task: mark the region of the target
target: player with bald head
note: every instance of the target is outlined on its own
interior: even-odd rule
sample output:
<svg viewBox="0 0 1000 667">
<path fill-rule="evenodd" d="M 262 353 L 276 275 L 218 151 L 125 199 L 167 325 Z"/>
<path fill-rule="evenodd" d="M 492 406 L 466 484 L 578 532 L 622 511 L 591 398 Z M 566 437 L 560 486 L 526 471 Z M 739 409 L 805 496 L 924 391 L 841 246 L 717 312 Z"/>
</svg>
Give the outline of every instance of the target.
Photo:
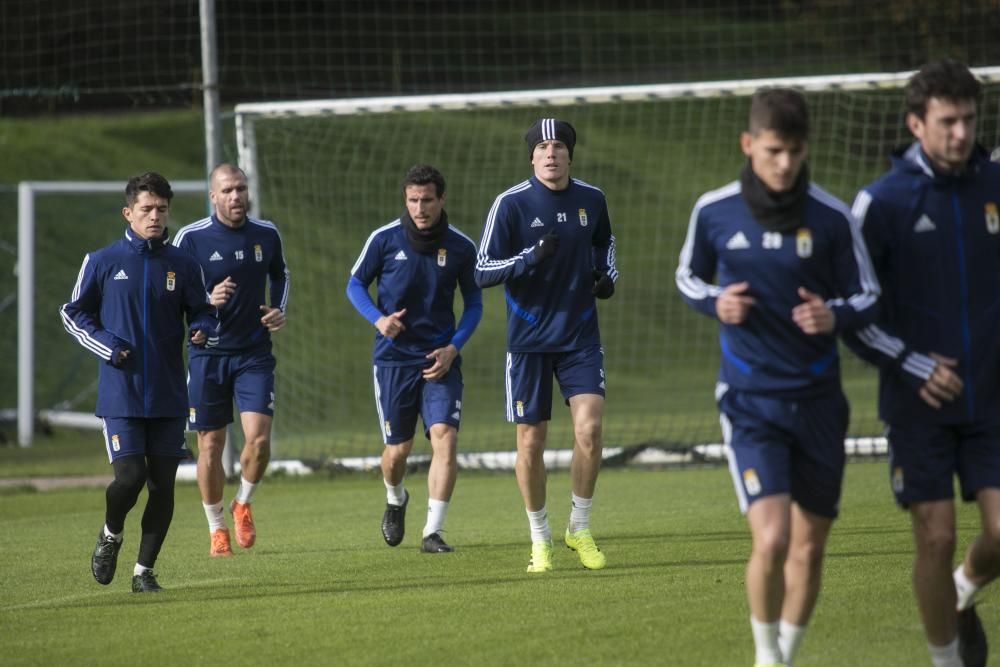
<svg viewBox="0 0 1000 667">
<path fill-rule="evenodd" d="M 251 509 L 252 497 L 266 470 L 270 456 L 270 443 L 274 404 L 274 372 L 276 364 L 272 351 L 271 334 L 284 328 L 289 291 L 289 277 L 280 234 L 272 222 L 250 218 L 247 176 L 239 167 L 226 163 L 215 168 L 210 177 L 211 215 L 179 230 L 174 244 L 192 254 L 203 268 L 210 303 L 217 308 L 220 324 L 219 344 L 209 349 L 190 348 L 189 355 L 189 427 L 198 432 L 198 483 L 210 529 L 210 556 L 232 556 L 229 531 L 223 513 L 224 472 L 222 461 L 227 426 L 233 422 L 232 404 L 235 399 L 244 435 L 244 446 L 240 455 L 241 476 L 239 488 L 229 507 L 233 515 L 237 544 L 248 549 L 255 543 L 256 531 Z"/>
</svg>

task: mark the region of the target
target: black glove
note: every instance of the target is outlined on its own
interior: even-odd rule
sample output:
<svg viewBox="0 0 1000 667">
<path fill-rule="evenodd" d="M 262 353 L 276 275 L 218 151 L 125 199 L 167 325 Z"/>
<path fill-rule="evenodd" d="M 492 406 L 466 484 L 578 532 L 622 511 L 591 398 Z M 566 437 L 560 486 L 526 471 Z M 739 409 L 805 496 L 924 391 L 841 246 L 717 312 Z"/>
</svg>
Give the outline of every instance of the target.
<svg viewBox="0 0 1000 667">
<path fill-rule="evenodd" d="M 548 233 L 541 238 L 535 245 L 533 250 L 534 260 L 534 264 L 539 264 L 556 252 L 559 242 L 559 237 L 554 233 Z"/>
<path fill-rule="evenodd" d="M 594 270 L 593 274 L 595 282 L 592 288 L 592 294 L 599 299 L 608 299 L 614 294 L 615 288 L 615 284 L 611 276 L 604 272 Z"/>
</svg>

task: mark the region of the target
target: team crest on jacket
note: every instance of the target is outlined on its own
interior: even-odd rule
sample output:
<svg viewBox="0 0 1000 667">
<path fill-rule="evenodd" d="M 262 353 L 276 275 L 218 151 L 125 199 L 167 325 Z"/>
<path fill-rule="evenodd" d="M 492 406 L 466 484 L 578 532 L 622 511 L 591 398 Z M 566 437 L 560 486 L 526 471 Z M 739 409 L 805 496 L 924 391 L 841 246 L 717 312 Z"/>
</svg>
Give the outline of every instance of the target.
<svg viewBox="0 0 1000 667">
<path fill-rule="evenodd" d="M 166 291 L 175 291 L 175 272 L 168 271 L 166 275 Z"/>
<path fill-rule="evenodd" d="M 254 256 L 256 262 L 262 262 L 263 257 L 262 248 L 260 244 L 255 244 L 254 249 Z"/>
<path fill-rule="evenodd" d="M 582 208 L 578 209 L 578 213 L 580 225 L 584 227 L 588 225 L 588 219 L 586 210 Z"/>
<path fill-rule="evenodd" d="M 987 229 L 990 234 L 996 234 L 1000 233 L 1000 214 L 998 214 L 998 208 L 995 202 L 987 202 L 984 207 L 986 225 Z"/>
<path fill-rule="evenodd" d="M 446 258 L 447 252 L 445 248 L 438 248 L 437 263 L 440 267 L 446 266 Z"/>
<path fill-rule="evenodd" d="M 797 255 L 801 258 L 807 258 L 811 256 L 813 251 L 813 242 L 809 228 L 801 228 L 797 231 L 796 238 L 796 249 Z"/>
</svg>

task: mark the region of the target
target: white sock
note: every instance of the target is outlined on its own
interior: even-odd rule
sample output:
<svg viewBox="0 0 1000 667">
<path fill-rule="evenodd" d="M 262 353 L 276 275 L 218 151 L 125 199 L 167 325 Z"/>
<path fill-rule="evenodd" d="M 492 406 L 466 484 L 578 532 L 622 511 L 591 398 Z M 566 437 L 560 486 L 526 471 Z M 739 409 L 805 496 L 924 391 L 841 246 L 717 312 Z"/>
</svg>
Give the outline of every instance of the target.
<svg viewBox="0 0 1000 667">
<path fill-rule="evenodd" d="M 964 574 L 964 564 L 960 564 L 954 572 L 953 576 L 957 593 L 957 610 L 964 610 L 973 604 L 975 595 L 981 589 Z"/>
<path fill-rule="evenodd" d="M 428 503 L 428 509 L 426 522 L 421 536 L 426 537 L 431 534 L 443 530 L 443 527 L 449 505 L 449 501 L 439 500 L 429 498 Z"/>
<path fill-rule="evenodd" d="M 236 501 L 243 504 L 247 504 L 251 503 L 253 494 L 258 484 L 252 483 L 245 478 L 241 476 L 239 488 L 235 497 Z"/>
<path fill-rule="evenodd" d="M 547 515 L 547 510 L 544 505 L 540 510 L 534 512 L 525 509 L 528 517 L 532 542 L 547 542 L 551 541 L 551 531 Z"/>
<path fill-rule="evenodd" d="M 931 656 L 932 664 L 936 667 L 964 667 L 958 651 L 958 641 L 957 636 L 952 642 L 947 645 L 943 646 L 928 645 Z"/>
<path fill-rule="evenodd" d="M 569 529 L 572 534 L 580 530 L 589 528 L 589 516 L 593 500 L 590 498 L 583 498 L 571 493 L 572 502 L 572 506 L 569 524 Z"/>
<path fill-rule="evenodd" d="M 752 615 L 750 620 L 755 646 L 755 662 L 763 664 L 777 664 L 782 662 L 782 657 L 778 642 L 779 622 L 764 623 L 756 620 Z"/>
<path fill-rule="evenodd" d="M 806 626 L 798 626 L 781 620 L 779 624 L 778 641 L 781 654 L 783 656 L 786 667 L 791 667 L 795 655 L 804 637 L 806 630 Z"/>
<path fill-rule="evenodd" d="M 214 531 L 220 529 L 225 529 L 226 525 L 224 517 L 223 503 L 221 501 L 214 504 L 207 504 L 203 502 L 203 506 L 208 522 L 210 531 Z"/>
<path fill-rule="evenodd" d="M 406 499 L 406 494 L 404 486 L 402 482 L 398 485 L 392 485 L 388 480 L 383 479 L 387 494 L 387 503 L 398 506 L 402 506 Z"/>
<path fill-rule="evenodd" d="M 118 542 L 122 541 L 123 532 L 117 533 L 112 533 L 109 529 L 105 523 L 103 530 L 104 535 L 108 537 L 112 537 L 114 539 Z"/>
<path fill-rule="evenodd" d="M 142 574 L 147 571 L 151 570 L 153 568 L 146 567 L 136 562 L 134 569 L 134 576 L 138 576 Z"/>
</svg>

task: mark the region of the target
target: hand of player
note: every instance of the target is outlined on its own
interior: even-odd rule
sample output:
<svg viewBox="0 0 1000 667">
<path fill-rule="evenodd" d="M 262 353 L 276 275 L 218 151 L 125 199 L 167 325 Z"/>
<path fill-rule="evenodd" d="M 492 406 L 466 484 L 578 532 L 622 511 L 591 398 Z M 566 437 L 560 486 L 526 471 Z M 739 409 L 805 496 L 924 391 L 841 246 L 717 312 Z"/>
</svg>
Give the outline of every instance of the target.
<svg viewBox="0 0 1000 667">
<path fill-rule="evenodd" d="M 236 287 L 236 283 L 228 275 L 223 281 L 215 285 L 209 297 L 209 303 L 215 307 L 219 307 L 227 303 L 229 299 L 235 291 Z"/>
<path fill-rule="evenodd" d="M 958 363 L 956 359 L 931 352 L 929 356 L 937 362 L 931 376 L 919 390 L 919 397 L 934 409 L 940 409 L 944 401 L 952 401 L 962 393 L 963 383 L 961 379 L 954 371 Z"/>
<path fill-rule="evenodd" d="M 803 287 L 798 287 L 798 295 L 804 301 L 792 309 L 792 319 L 804 333 L 811 335 L 818 334 L 828 334 L 834 331 L 835 325 L 835 314 L 826 304 L 824 299 Z"/>
<path fill-rule="evenodd" d="M 122 367 L 130 356 L 130 350 L 126 348 L 120 348 L 113 352 L 111 360 L 111 365 L 117 368 Z"/>
<path fill-rule="evenodd" d="M 204 345 L 207 341 L 207 335 L 204 331 L 199 329 L 191 332 L 190 340 L 192 344 L 196 346 L 200 346 Z"/>
<path fill-rule="evenodd" d="M 402 318 L 406 312 L 405 308 L 389 315 L 385 315 L 376 320 L 375 326 L 382 335 L 392 340 L 407 328 L 403 325 Z"/>
<path fill-rule="evenodd" d="M 592 294 L 599 299 L 608 299 L 614 294 L 615 288 L 615 283 L 609 274 L 605 272 L 594 270 L 593 273 L 595 283 L 592 288 Z"/>
<path fill-rule="evenodd" d="M 285 326 L 286 322 L 285 313 L 279 308 L 271 308 L 265 305 L 261 305 L 260 310 L 263 314 L 260 321 L 270 332 L 276 332 Z"/>
<path fill-rule="evenodd" d="M 437 381 L 444 377 L 450 369 L 454 360 L 458 355 L 458 350 L 455 345 L 451 344 L 444 347 L 436 349 L 425 356 L 429 359 L 434 359 L 433 365 L 423 370 L 423 376 L 425 380 L 432 381 Z"/>
<path fill-rule="evenodd" d="M 559 238 L 557 234 L 550 232 L 542 237 L 533 247 L 534 262 L 536 265 L 541 263 L 548 258 L 555 254 L 559 244 Z"/>
<path fill-rule="evenodd" d="M 733 325 L 742 324 L 746 319 L 750 309 L 755 303 L 755 299 L 746 294 L 750 287 L 749 282 L 743 281 L 728 285 L 719 296 L 716 301 L 716 312 L 720 321 L 726 324 Z"/>
</svg>

